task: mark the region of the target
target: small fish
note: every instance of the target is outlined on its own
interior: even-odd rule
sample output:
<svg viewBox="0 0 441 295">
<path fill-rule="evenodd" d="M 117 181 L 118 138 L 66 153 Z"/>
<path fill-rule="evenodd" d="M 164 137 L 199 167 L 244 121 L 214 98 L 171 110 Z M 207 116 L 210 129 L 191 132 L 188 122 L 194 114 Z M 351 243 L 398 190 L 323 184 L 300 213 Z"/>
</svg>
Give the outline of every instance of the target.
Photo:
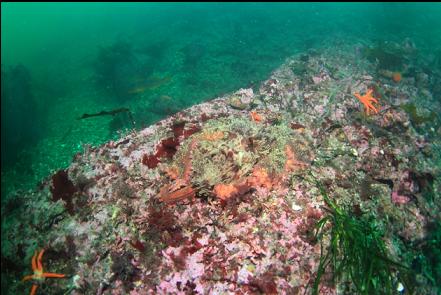
<svg viewBox="0 0 441 295">
<path fill-rule="evenodd" d="M 128 91 L 128 94 L 139 94 L 145 92 L 147 88 L 145 87 L 140 86 L 138 87 L 133 88 Z"/>
<path fill-rule="evenodd" d="M 129 112 L 130 114 L 130 110 L 127 108 L 119 108 L 109 111 L 102 111 L 98 113 L 90 114 L 84 113 L 81 117 L 77 118 L 79 120 L 92 117 L 102 116 L 109 115 L 113 116 L 117 114 L 118 113 L 125 112 Z"/>
<path fill-rule="evenodd" d="M 148 90 L 153 90 L 158 88 L 170 82 L 172 78 L 171 76 L 166 76 L 161 78 L 155 77 L 151 77 L 149 78 L 143 83 L 138 84 L 137 86 L 133 88 L 128 91 L 129 94 L 138 94 L 143 93 Z"/>
</svg>

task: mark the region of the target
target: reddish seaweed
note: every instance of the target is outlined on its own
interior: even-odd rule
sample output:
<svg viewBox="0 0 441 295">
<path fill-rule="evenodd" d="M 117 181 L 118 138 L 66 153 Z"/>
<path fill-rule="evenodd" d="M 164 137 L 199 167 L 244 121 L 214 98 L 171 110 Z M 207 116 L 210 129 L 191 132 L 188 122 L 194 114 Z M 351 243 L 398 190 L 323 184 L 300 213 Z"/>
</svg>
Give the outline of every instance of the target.
<svg viewBox="0 0 441 295">
<path fill-rule="evenodd" d="M 78 190 L 72 182 L 68 177 L 68 173 L 67 170 L 60 170 L 52 176 L 52 181 L 51 185 L 50 190 L 52 194 L 52 200 L 55 202 L 59 200 L 63 200 L 66 208 L 70 215 L 74 215 L 74 206 L 72 200 L 73 196 Z"/>
<path fill-rule="evenodd" d="M 201 128 L 195 125 L 193 126 L 188 129 L 184 130 L 183 134 L 184 138 L 187 138 L 193 134 L 198 132 L 202 129 Z"/>
<path fill-rule="evenodd" d="M 138 239 L 129 242 L 134 248 L 141 252 L 144 252 L 145 251 L 145 247 L 143 243 Z"/>
<path fill-rule="evenodd" d="M 177 138 L 182 135 L 183 135 L 184 131 L 184 129 L 186 122 L 184 121 L 180 121 L 182 122 L 175 122 L 172 126 L 171 128 L 175 138 Z"/>
<path fill-rule="evenodd" d="M 158 164 L 160 161 L 156 155 L 150 155 L 144 154 L 143 158 L 142 159 L 142 164 L 146 165 L 148 168 L 153 169 L 151 168 L 156 168 Z"/>
<path fill-rule="evenodd" d="M 171 159 L 177 151 L 177 147 L 178 147 L 180 143 L 178 139 L 173 137 L 163 139 L 157 147 L 157 151 L 156 154 L 157 158 L 166 157 Z"/>
<path fill-rule="evenodd" d="M 277 284 L 275 283 L 274 276 L 270 271 L 268 271 L 263 274 L 260 277 L 254 278 L 250 276 L 249 279 L 249 285 L 258 291 L 264 294 L 277 294 Z"/>
</svg>

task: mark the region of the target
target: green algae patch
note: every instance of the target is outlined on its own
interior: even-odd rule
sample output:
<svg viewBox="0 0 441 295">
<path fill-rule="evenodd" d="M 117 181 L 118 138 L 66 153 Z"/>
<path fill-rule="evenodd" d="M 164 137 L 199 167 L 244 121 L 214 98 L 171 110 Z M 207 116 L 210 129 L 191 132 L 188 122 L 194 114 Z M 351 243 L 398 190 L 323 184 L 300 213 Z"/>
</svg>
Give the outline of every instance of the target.
<svg viewBox="0 0 441 295">
<path fill-rule="evenodd" d="M 405 104 L 401 105 L 401 107 L 410 117 L 412 124 L 416 125 L 420 125 L 427 122 L 430 122 L 436 119 L 436 115 L 433 111 L 429 114 L 431 115 L 425 116 L 419 115 L 417 109 L 416 105 L 412 103 L 407 103 L 409 104 Z"/>
</svg>

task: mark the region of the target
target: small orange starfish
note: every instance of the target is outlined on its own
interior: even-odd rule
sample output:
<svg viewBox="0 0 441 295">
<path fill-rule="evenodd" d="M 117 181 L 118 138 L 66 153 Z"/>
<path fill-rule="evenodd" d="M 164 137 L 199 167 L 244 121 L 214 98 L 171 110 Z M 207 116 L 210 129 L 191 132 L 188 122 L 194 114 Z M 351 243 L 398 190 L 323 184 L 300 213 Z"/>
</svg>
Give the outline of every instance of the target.
<svg viewBox="0 0 441 295">
<path fill-rule="evenodd" d="M 377 103 L 378 103 L 378 100 L 376 98 L 372 97 L 372 94 L 373 90 L 369 88 L 365 95 L 363 95 L 363 96 L 358 93 L 354 93 L 354 97 L 355 96 L 362 102 L 365 107 L 365 111 L 367 115 L 369 115 L 371 110 L 372 111 L 375 113 L 378 113 L 378 109 L 373 106 L 372 102 Z"/>
<path fill-rule="evenodd" d="M 260 114 L 254 111 L 251 111 L 250 113 L 251 119 L 255 121 L 256 122 L 261 122 L 263 120 L 263 116 Z"/>
<path fill-rule="evenodd" d="M 22 281 L 25 281 L 33 279 L 35 280 L 42 281 L 46 278 L 64 278 L 65 276 L 64 274 L 50 273 L 46 273 L 43 271 L 43 267 L 41 261 L 43 255 L 45 250 L 44 249 L 39 252 L 38 254 L 36 250 L 34 255 L 32 258 L 32 269 L 34 273 L 33 275 L 28 275 L 23 278 Z M 30 294 L 31 295 L 37 294 L 36 293 L 36 291 L 39 285 L 37 284 L 33 284 Z"/>
</svg>

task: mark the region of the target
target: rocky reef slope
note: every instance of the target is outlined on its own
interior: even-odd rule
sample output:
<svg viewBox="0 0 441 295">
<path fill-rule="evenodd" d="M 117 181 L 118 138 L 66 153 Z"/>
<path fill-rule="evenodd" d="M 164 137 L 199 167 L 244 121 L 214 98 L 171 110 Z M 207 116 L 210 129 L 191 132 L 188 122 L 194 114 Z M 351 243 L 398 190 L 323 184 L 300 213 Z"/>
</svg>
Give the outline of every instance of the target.
<svg viewBox="0 0 441 295">
<path fill-rule="evenodd" d="M 47 249 L 42 261 L 45 271 L 66 274 L 66 278 L 49 278 L 39 284 L 38 293 L 51 294 L 306 294 L 311 293 L 323 252 L 330 239 L 316 237 L 316 224 L 331 212 L 317 184 L 322 184 L 328 197 L 349 216 L 370 223 L 378 231 L 391 259 L 407 267 L 414 275 L 413 285 L 418 287 L 419 294 L 434 294 L 437 286 L 435 265 L 429 254 L 434 231 L 439 230 L 441 206 L 441 132 L 439 116 L 441 109 L 439 98 L 440 73 L 425 70 L 424 63 L 413 56 L 413 51 L 403 45 L 400 52 L 357 45 L 338 44 L 322 51 L 313 51 L 291 57 L 256 89 L 241 89 L 236 92 L 184 110 L 154 125 L 98 147 L 86 146 L 67 169 L 59 171 L 44 181 L 39 188 L 31 192 L 18 192 L 2 206 L 2 292 L 13 294 L 28 292 L 32 283 L 19 281 L 23 276 L 31 273 L 31 257 L 37 249 Z M 352 293 L 358 288 L 352 284 L 349 273 L 335 283 L 328 267 L 319 285 L 320 294 Z M 370 88 L 378 102 L 375 106 L 378 112 L 367 115 L 363 105 L 353 93 L 365 94 Z M 402 67 L 388 69 L 386 50 L 388 54 L 400 54 Z M 403 269 L 391 268 L 394 289 L 403 285 Z"/>
</svg>

